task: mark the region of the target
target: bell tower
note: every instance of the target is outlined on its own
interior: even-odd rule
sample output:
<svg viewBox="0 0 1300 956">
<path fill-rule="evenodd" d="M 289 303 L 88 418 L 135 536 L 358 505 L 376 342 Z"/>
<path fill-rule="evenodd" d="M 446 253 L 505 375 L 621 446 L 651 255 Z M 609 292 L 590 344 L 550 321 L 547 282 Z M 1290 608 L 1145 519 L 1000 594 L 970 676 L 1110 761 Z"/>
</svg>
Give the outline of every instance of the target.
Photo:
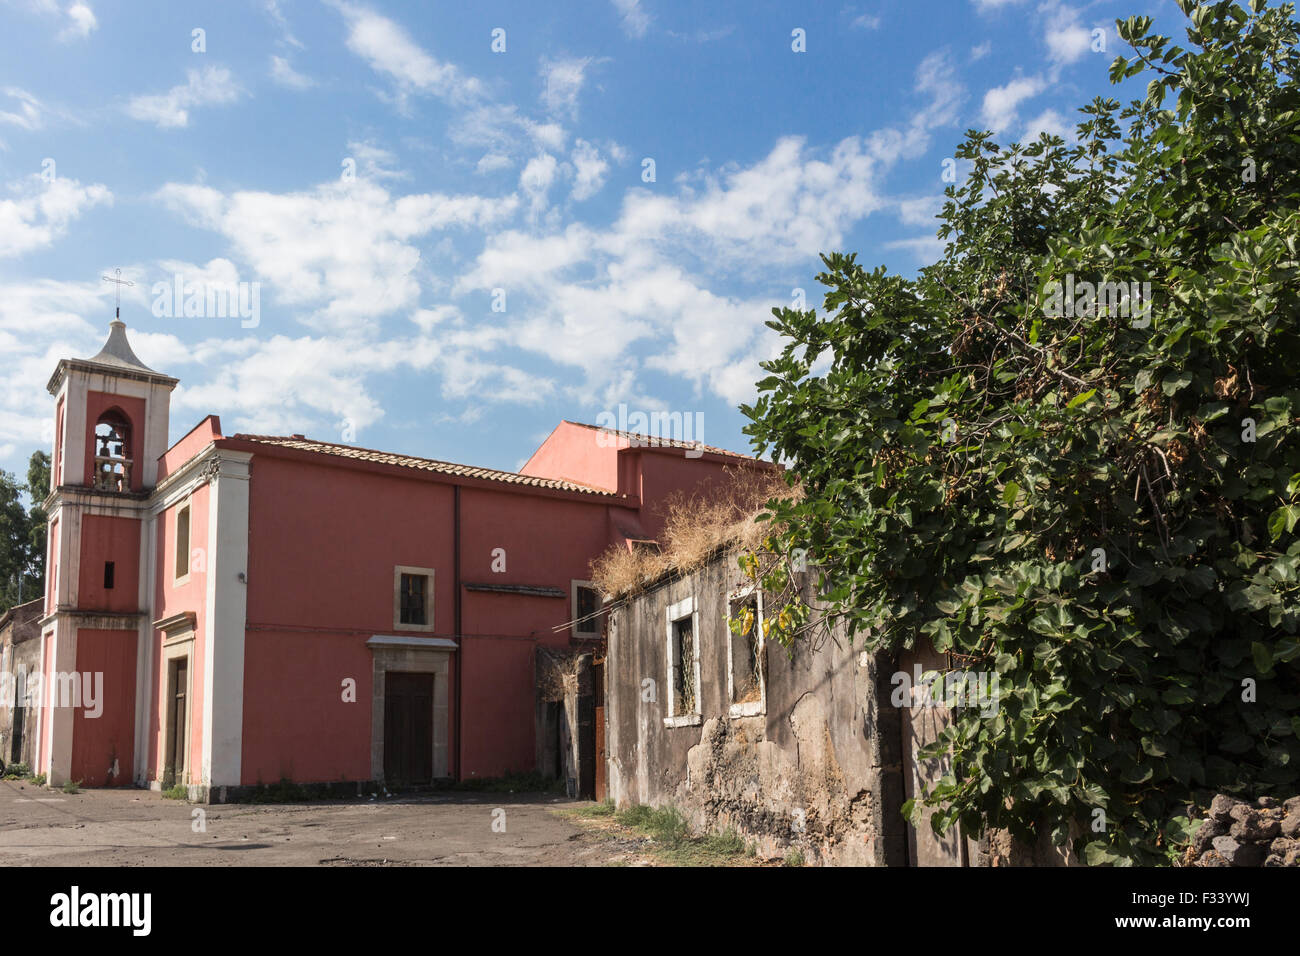
<svg viewBox="0 0 1300 956">
<path fill-rule="evenodd" d="M 73 779 L 89 786 L 128 785 L 133 781 L 136 715 L 143 689 L 136 686 L 138 650 L 151 638 L 149 581 L 150 543 L 149 495 L 157 481 L 158 459 L 167 449 L 170 394 L 179 381 L 150 369 L 133 353 L 121 318 L 113 319 L 105 346 L 91 359 L 61 359 L 47 387 L 55 399 L 54 449 L 51 461 L 45 613 L 42 619 L 42 693 L 36 762 L 52 787 Z"/>
</svg>

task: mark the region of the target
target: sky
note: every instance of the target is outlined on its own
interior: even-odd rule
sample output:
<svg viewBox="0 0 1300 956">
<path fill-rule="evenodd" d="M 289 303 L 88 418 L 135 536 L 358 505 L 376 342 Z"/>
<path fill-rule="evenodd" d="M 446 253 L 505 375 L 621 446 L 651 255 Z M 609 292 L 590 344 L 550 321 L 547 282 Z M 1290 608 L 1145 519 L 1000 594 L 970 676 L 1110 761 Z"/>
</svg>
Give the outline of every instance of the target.
<svg viewBox="0 0 1300 956">
<path fill-rule="evenodd" d="M 1077 106 L 1114 91 L 1106 72 L 1121 48 L 1114 20 L 1144 14 L 1181 39 L 1182 18 L 1170 0 L 886 0 L 882 2 L 457 2 L 0 0 L 0 467 L 24 477 L 31 452 L 52 447 L 54 402 L 44 388 L 59 359 L 95 355 L 107 336 L 119 268 L 122 318 L 142 362 L 181 380 L 170 402 L 173 442 L 208 414 L 220 415 L 224 433 L 288 434 L 516 471 L 557 423 L 666 412 L 701 426 L 690 439 L 749 452 L 740 411 L 781 342 L 766 325 L 773 307 L 821 305 L 819 252 L 856 252 L 862 265 L 910 274 L 939 254 L 934 223 L 956 147 L 967 128 L 992 129 L 1000 142 L 1029 141 L 1046 131 L 1072 138 Z"/>
</svg>

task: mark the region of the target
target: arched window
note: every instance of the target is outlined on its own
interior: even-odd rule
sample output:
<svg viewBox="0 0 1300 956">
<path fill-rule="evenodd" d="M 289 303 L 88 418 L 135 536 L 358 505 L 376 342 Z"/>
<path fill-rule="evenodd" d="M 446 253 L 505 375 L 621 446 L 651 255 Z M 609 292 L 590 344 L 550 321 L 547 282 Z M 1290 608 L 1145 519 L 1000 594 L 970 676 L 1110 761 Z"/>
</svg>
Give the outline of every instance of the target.
<svg viewBox="0 0 1300 956">
<path fill-rule="evenodd" d="M 98 420 L 95 431 L 94 486 L 97 490 L 124 492 L 129 491 L 132 462 L 129 456 L 131 427 L 128 419 L 116 408 L 104 413 Z"/>
</svg>

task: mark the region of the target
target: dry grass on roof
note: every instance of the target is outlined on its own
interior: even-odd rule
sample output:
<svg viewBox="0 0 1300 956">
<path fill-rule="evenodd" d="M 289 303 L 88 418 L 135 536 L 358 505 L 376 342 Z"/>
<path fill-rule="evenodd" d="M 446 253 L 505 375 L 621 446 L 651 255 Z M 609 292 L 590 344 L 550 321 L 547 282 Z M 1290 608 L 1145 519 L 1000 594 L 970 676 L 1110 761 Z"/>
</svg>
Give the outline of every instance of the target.
<svg viewBox="0 0 1300 956">
<path fill-rule="evenodd" d="M 702 566 L 723 546 L 749 550 L 756 549 L 770 530 L 768 523 L 756 520 L 769 500 L 776 498 L 802 498 L 802 488 L 788 485 L 782 472 L 747 468 L 727 468 L 722 483 L 712 483 L 699 493 L 690 496 L 680 492 L 668 497 L 665 506 L 665 525 L 658 552 L 647 548 L 628 549 L 625 545 L 613 545 L 591 563 L 591 579 L 605 595 L 622 596 L 637 592 L 671 570 L 685 574 Z"/>
</svg>

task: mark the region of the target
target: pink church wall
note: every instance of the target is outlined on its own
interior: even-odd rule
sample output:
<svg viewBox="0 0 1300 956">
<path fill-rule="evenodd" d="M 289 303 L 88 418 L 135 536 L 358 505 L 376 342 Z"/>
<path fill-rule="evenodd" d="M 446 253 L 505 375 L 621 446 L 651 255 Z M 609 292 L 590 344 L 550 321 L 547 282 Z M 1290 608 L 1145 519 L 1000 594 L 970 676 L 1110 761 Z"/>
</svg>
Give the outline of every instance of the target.
<svg viewBox="0 0 1300 956">
<path fill-rule="evenodd" d="M 364 781 L 372 779 L 370 756 L 372 662 L 365 641 L 370 634 L 250 629 L 246 640 L 244 728 L 241 780 L 244 784 L 275 783 L 283 779 L 302 782 Z M 355 679 L 355 702 L 343 701 L 343 680 Z"/>
<path fill-rule="evenodd" d="M 139 562 L 141 525 L 138 519 L 87 514 L 83 516 L 81 531 L 81 556 L 78 587 L 78 603 L 81 608 L 119 612 L 133 612 L 139 610 L 138 568 Z M 114 563 L 114 588 L 105 589 L 105 564 L 108 560 Z"/>
<path fill-rule="evenodd" d="M 207 575 L 210 557 L 206 552 L 208 538 L 210 493 L 207 485 L 199 485 L 190 496 L 161 511 L 155 524 L 157 564 L 155 571 L 155 606 L 152 612 L 153 620 L 161 620 L 186 611 L 195 613 L 194 642 L 188 663 L 190 686 L 189 750 L 187 758 L 191 782 L 197 782 L 202 756 L 202 719 L 204 695 L 204 671 Z M 153 702 L 149 728 L 148 779 L 159 780 L 163 769 L 167 707 L 167 662 L 163 657 L 163 632 L 154 630 L 154 663 L 149 686 L 144 690 Z M 174 578 L 176 551 L 175 526 L 176 512 L 188 503 L 190 507 L 190 549 L 203 548 L 202 561 L 191 561 L 188 581 L 178 586 Z"/>
<path fill-rule="evenodd" d="M 619 490 L 618 447 L 626 447 L 626 440 L 612 435 L 604 439 L 609 442 L 618 442 L 617 448 L 612 444 L 602 447 L 597 440 L 602 434 L 591 428 L 564 421 L 559 424 L 521 469 L 520 473 L 535 476 L 563 479 L 611 491 Z"/>
<path fill-rule="evenodd" d="M 158 481 L 162 480 L 192 458 L 214 440 L 221 437 L 219 416 L 208 415 L 159 458 Z"/>
<path fill-rule="evenodd" d="M 73 716 L 73 742 L 70 778 L 87 786 L 132 785 L 133 777 L 136 657 L 137 634 L 132 631 L 78 629 L 76 669 L 85 680 L 86 675 L 103 674 L 99 717 L 90 717 L 85 707 L 76 707 Z"/>
<path fill-rule="evenodd" d="M 315 460 L 305 454 L 257 454 L 250 486 L 250 543 L 242 779 L 247 784 L 277 781 L 292 758 L 296 780 L 333 780 L 369 772 L 371 712 L 368 701 L 372 656 L 365 642 L 371 635 L 420 633 L 454 638 L 454 488 L 424 476 Z M 463 667 L 463 778 L 533 769 L 535 754 L 533 649 L 536 643 L 567 644 L 570 633 L 551 629 L 571 619 L 570 580 L 588 578 L 588 560 L 610 541 L 609 499 L 525 493 L 474 483 L 461 489 L 462 582 L 559 587 L 565 596 L 552 598 L 465 591 L 462 609 L 463 648 L 453 657 L 452 688 L 457 665 Z M 433 632 L 408 632 L 393 627 L 393 577 L 396 564 L 435 569 Z M 358 679 L 358 704 L 340 703 L 341 679 Z M 449 743 L 453 773 L 456 703 L 451 692 Z M 491 571 L 494 548 L 506 549 L 506 573 Z M 314 758 L 292 741 L 317 740 Z"/>
<path fill-rule="evenodd" d="M 661 535 L 666 517 L 668 499 L 680 488 L 688 495 L 708 496 L 724 489 L 728 477 L 726 470 L 728 466 L 734 468 L 745 460 L 724 458 L 708 455 L 695 459 L 686 459 L 682 450 L 643 449 L 636 452 L 624 452 L 637 458 L 641 495 L 647 506 L 642 510 L 642 524 L 649 536 L 657 538 Z"/>
<path fill-rule="evenodd" d="M 259 455 L 255 461 L 250 489 L 250 541 L 241 780 L 244 784 L 273 783 L 286 775 L 298 781 L 370 780 L 371 683 L 372 655 L 365 642 L 372 636 L 408 633 L 393 628 L 394 567 L 398 564 L 435 569 L 433 603 L 434 634 L 450 637 L 454 629 L 452 567 L 452 489 L 420 477 L 317 464 L 310 456 Z M 349 676 L 357 681 L 357 703 L 342 703 L 342 680 Z"/>
</svg>

